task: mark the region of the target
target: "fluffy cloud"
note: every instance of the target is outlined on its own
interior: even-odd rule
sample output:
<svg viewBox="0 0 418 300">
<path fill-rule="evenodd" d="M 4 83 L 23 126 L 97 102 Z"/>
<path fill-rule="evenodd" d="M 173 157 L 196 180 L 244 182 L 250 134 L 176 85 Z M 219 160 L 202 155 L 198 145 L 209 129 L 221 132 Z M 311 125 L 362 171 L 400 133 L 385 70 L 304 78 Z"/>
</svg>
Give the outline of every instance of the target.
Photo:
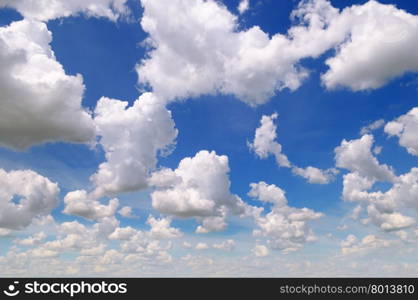
<svg viewBox="0 0 418 300">
<path fill-rule="evenodd" d="M 81 75 L 72 76 L 66 75 L 62 65 L 56 61 L 54 54 L 49 45 L 53 36 L 44 23 L 34 21 L 24 20 L 12 23 L 8 26 L 0 28 L 0 63 L 2 67 L 0 71 L 0 101 L 2 108 L 0 112 L 0 145 L 17 149 L 24 149 L 32 145 L 44 142 L 61 140 L 72 142 L 88 142 L 94 138 L 94 124 L 89 114 L 81 106 L 84 87 Z"/>
<path fill-rule="evenodd" d="M 357 172 L 362 176 L 366 177 L 373 180 L 386 181 L 393 182 L 396 177 L 391 168 L 385 164 L 381 165 L 371 151 L 374 140 L 373 136 L 369 134 L 361 136 L 361 138 L 349 141 L 343 140 L 340 146 L 335 149 L 335 158 L 337 167 L 347 169 L 353 172 Z"/>
<path fill-rule="evenodd" d="M 235 241 L 231 239 L 228 239 L 228 240 L 218 243 L 213 244 L 213 248 L 220 250 L 228 251 L 232 251 L 235 247 Z"/>
<path fill-rule="evenodd" d="M 198 243 L 195 248 L 197 250 L 205 250 L 209 249 L 209 246 L 205 243 Z"/>
<path fill-rule="evenodd" d="M 265 115 L 261 118 L 260 122 L 260 126 L 256 130 L 254 139 L 253 143 L 249 143 L 248 145 L 254 152 L 258 157 L 262 158 L 267 158 L 270 154 L 275 156 L 277 164 L 284 167 L 290 167 L 291 165 L 286 155 L 282 153 L 282 146 L 276 141 L 277 137 L 277 132 L 276 134 L 277 127 L 274 123 L 274 120 L 277 119 L 278 115 L 279 114 L 275 113 L 270 116 Z"/>
<path fill-rule="evenodd" d="M 349 173 L 344 176 L 343 200 L 360 203 L 356 215 L 360 214 L 362 207 L 364 207 L 371 221 L 381 229 L 385 231 L 399 230 L 414 225 L 416 222 L 414 218 L 402 214 L 399 212 L 408 209 L 418 210 L 415 200 L 418 194 L 418 169 L 414 167 L 411 171 L 398 177 L 392 187 L 386 192 L 377 191 L 373 192 L 368 192 L 373 186 L 376 181 L 362 176 L 357 173 Z"/>
<path fill-rule="evenodd" d="M 348 87 L 355 91 L 379 88 L 393 78 L 400 76 L 407 72 L 418 72 L 418 52 L 413 50 L 418 41 L 418 17 L 410 14 L 392 5 L 381 4 L 376 1 L 370 1 L 362 5 L 357 5 L 346 8 L 338 14 L 327 19 L 328 26 L 326 32 L 340 32 L 341 42 L 337 49 L 336 55 L 325 62 L 330 68 L 322 77 L 325 86 L 331 89 L 340 86 Z"/>
<path fill-rule="evenodd" d="M 334 180 L 336 174 L 338 174 L 338 170 L 334 168 L 323 170 L 317 168 L 315 167 L 309 166 L 305 168 L 293 167 L 292 170 L 293 173 L 302 177 L 308 180 L 309 183 L 322 184 L 327 184 Z"/>
<path fill-rule="evenodd" d="M 148 216 L 147 222 L 151 227 L 150 233 L 152 237 L 157 239 L 162 238 L 174 238 L 181 237 L 182 235 L 181 231 L 179 229 L 171 227 L 171 219 L 167 218 L 163 218 L 157 219 L 152 216 Z"/>
<path fill-rule="evenodd" d="M 238 10 L 240 14 L 242 14 L 246 12 L 249 8 L 249 0 L 241 0 L 238 6 Z"/>
<path fill-rule="evenodd" d="M 247 30 L 239 30 L 237 17 L 228 11 L 226 7 L 216 1 L 175 0 L 169 2 L 146 0 L 140 0 L 145 10 L 140 25 L 149 35 L 148 43 L 152 48 L 147 59 L 143 60 L 137 67 L 140 82 L 149 84 L 155 93 L 169 99 L 184 98 L 219 92 L 234 95 L 252 106 L 264 103 L 277 91 L 287 88 L 291 90 L 296 90 L 307 75 L 306 71 L 297 64 L 300 59 L 311 56 L 316 57 L 342 39 L 341 34 L 328 33 L 324 34 L 325 20 L 339 12 L 324 0 L 314 4 L 303 2 L 293 14 L 301 24 L 290 29 L 287 35 L 276 34 L 271 37 L 257 26 L 252 27 Z M 245 1 L 240 8 L 245 9 Z M 170 17 L 176 15 L 175 19 Z"/>
<path fill-rule="evenodd" d="M 138 218 L 138 216 L 134 215 L 131 207 L 127 206 L 125 206 L 121 208 L 118 212 L 120 215 L 126 218 Z"/>
<path fill-rule="evenodd" d="M 243 201 L 238 197 L 229 192 L 230 182 L 228 176 L 229 171 L 228 160 L 227 156 L 218 156 L 215 152 L 201 151 L 191 158 L 187 157 L 180 161 L 178 168 L 174 170 L 168 169 L 163 169 L 152 174 L 149 183 L 157 188 L 151 195 L 153 207 L 162 213 L 179 217 L 184 218 L 194 217 L 199 219 L 202 223 L 197 232 L 219 231 L 225 228 L 225 219 L 227 211 L 237 215 L 242 215 L 247 212 L 247 208 Z"/>
<path fill-rule="evenodd" d="M 128 10 L 126 4 L 127 0 L 74 0 L 70 1 L 64 0 L 0 0 L 0 7 L 8 7 L 16 9 L 21 15 L 28 19 L 32 19 L 44 21 L 75 15 L 82 13 L 91 17 L 105 17 L 115 21 L 122 15 L 126 14 Z"/>
<path fill-rule="evenodd" d="M 252 250 L 253 254 L 257 257 L 264 257 L 268 255 L 269 253 L 269 251 L 267 247 L 263 245 L 256 245 Z"/>
<path fill-rule="evenodd" d="M 399 144 L 407 149 L 408 153 L 413 155 L 418 156 L 418 107 L 415 107 L 406 114 L 401 116 L 395 120 L 387 123 L 384 130 L 389 136 L 397 136 L 399 139 Z"/>
<path fill-rule="evenodd" d="M 170 112 L 165 107 L 164 103 L 150 93 L 144 93 L 128 108 L 128 102 L 102 97 L 98 102 L 95 111 L 95 121 L 98 134 L 101 138 L 100 143 L 105 151 L 106 161 L 100 165 L 98 170 L 91 178 L 97 188 L 93 193 L 97 197 L 146 188 L 149 172 L 155 168 L 158 154 L 164 154 L 174 142 L 177 134 Z"/>
<path fill-rule="evenodd" d="M 140 82 L 149 84 L 156 93 L 167 99 L 184 98 L 219 92 L 226 94 L 232 94 L 251 105 L 257 105 L 266 102 L 275 92 L 286 88 L 293 90 L 298 88 L 308 73 L 298 64 L 301 59 L 308 57 L 315 58 L 330 49 L 335 49 L 336 54 L 325 62 L 329 68 L 321 77 L 325 86 L 330 89 L 344 86 L 356 91 L 379 88 L 390 80 L 405 73 L 418 71 L 418 54 L 413 50 L 417 40 L 418 17 L 390 5 L 381 4 L 375 1 L 370 1 L 362 5 L 355 5 L 340 11 L 327 0 L 312 0 L 302 1 L 292 13 L 293 25 L 286 34 L 276 34 L 271 37 L 257 26 L 244 30 L 239 30 L 238 18 L 230 12 L 221 4 L 214 1 L 174 0 L 168 4 L 162 1 L 140 0 L 145 10 L 141 22 L 142 27 L 149 35 L 148 43 L 152 48 L 148 57 L 137 66 Z M 242 1 L 239 6 L 239 12 L 244 12 L 248 1 Z M 169 17 L 173 15 L 178 16 L 175 20 Z"/>
<path fill-rule="evenodd" d="M 308 222 L 319 218 L 323 215 L 305 207 L 301 209 L 288 206 L 284 191 L 275 185 L 269 185 L 264 182 L 250 184 L 251 189 L 248 195 L 261 201 L 273 203 L 271 211 L 264 216 L 257 216 L 255 219 L 259 229 L 253 231 L 255 236 L 267 238 L 269 244 L 272 248 L 279 249 L 285 252 L 295 251 L 301 248 L 307 242 L 311 242 L 316 240 L 314 233 L 308 226 Z"/>
<path fill-rule="evenodd" d="M 355 235 L 349 234 L 345 240 L 341 242 L 341 251 L 343 255 L 358 253 L 365 253 L 382 248 L 386 248 L 394 244 L 394 241 L 390 240 L 387 240 L 379 238 L 374 235 L 366 235 L 363 239 L 359 241 Z"/>
<path fill-rule="evenodd" d="M 300 176 L 308 180 L 309 183 L 322 184 L 327 184 L 333 180 L 334 180 L 336 174 L 338 174 L 338 170 L 333 168 L 326 170 L 322 170 L 318 168 L 310 166 L 303 168 L 298 167 L 292 164 L 287 157 L 282 151 L 282 146 L 277 141 L 277 126 L 274 124 L 274 120 L 278 118 L 278 114 L 275 113 L 271 115 L 263 115 L 260 121 L 260 127 L 256 128 L 254 140 L 252 143 L 248 143 L 248 147 L 259 157 L 263 159 L 267 158 L 270 154 L 274 156 L 278 165 L 284 167 L 292 168 L 293 174 Z"/>
<path fill-rule="evenodd" d="M 28 226 L 35 217 L 49 214 L 54 207 L 58 204 L 59 189 L 57 184 L 52 182 L 48 179 L 30 170 L 14 171 L 7 172 L 0 168 L 0 228 L 11 229 L 20 229 Z"/>
<path fill-rule="evenodd" d="M 63 211 L 63 213 L 71 215 L 80 216 L 87 219 L 94 220 L 98 220 L 107 217 L 115 216 L 114 215 L 119 205 L 118 199 L 111 199 L 107 206 L 102 204 L 98 201 L 93 198 L 84 190 L 77 190 L 68 193 L 64 198 L 65 208 Z"/>
<path fill-rule="evenodd" d="M 20 245 L 25 246 L 32 246 L 36 245 L 40 243 L 47 237 L 45 233 L 43 232 L 39 232 L 30 237 L 24 239 L 16 240 L 15 242 Z"/>
</svg>

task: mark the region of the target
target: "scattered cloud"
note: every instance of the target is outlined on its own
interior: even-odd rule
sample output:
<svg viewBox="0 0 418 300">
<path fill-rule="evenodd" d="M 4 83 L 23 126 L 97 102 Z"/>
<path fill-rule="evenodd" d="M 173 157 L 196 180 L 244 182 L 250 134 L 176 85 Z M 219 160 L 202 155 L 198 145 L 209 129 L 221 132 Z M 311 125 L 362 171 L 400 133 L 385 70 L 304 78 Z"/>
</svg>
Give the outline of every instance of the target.
<svg viewBox="0 0 418 300">
<path fill-rule="evenodd" d="M 407 149 L 408 153 L 412 155 L 418 156 L 418 107 L 413 107 L 407 114 L 403 115 L 392 121 L 387 123 L 383 130 L 390 136 L 397 136 L 399 139 L 399 144 Z"/>
</svg>

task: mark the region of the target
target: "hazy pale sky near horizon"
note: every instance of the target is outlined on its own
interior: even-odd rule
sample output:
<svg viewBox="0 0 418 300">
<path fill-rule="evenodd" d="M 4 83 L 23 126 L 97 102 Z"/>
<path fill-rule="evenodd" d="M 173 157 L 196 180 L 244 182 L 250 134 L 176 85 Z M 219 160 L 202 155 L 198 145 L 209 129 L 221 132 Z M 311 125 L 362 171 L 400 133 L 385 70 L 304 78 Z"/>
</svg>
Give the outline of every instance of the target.
<svg viewBox="0 0 418 300">
<path fill-rule="evenodd" d="M 416 276 L 418 269 L 418 106 L 418 5 L 412 1 L 377 1 L 169 0 L 46 0 L 35 3 L 30 0 L 0 0 L 0 276 L 373 276 Z"/>
</svg>

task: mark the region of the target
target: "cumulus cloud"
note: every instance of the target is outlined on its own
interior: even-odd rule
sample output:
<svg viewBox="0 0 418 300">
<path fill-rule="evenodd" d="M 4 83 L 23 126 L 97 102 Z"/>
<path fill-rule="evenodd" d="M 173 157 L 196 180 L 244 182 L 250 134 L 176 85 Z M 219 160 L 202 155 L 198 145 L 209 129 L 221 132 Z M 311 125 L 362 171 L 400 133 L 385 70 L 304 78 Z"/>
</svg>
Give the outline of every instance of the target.
<svg viewBox="0 0 418 300">
<path fill-rule="evenodd" d="M 66 141 L 79 143 L 91 141 L 94 137 L 94 125 L 90 115 L 80 106 L 84 90 L 83 81 L 81 75 L 71 76 L 66 74 L 61 64 L 56 61 L 54 54 L 49 45 L 52 39 L 51 33 L 47 28 L 45 24 L 37 21 L 22 20 L 0 28 L 0 63 L 2 67 L 0 71 L 0 101 L 2 108 L 0 112 L 0 145 L 21 150 L 36 144 L 51 141 Z"/>
<path fill-rule="evenodd" d="M 32 246 L 40 244 L 47 236 L 46 235 L 44 232 L 40 232 L 35 234 L 34 235 L 24 239 L 19 239 L 15 241 L 15 243 L 24 246 Z"/>
<path fill-rule="evenodd" d="M 398 177 L 393 185 L 388 191 L 384 192 L 379 191 L 369 192 L 376 181 L 362 176 L 357 173 L 349 173 L 344 176 L 343 186 L 343 199 L 346 201 L 356 202 L 361 204 L 356 209 L 356 215 L 360 214 L 364 207 L 369 217 L 371 222 L 378 226 L 382 230 L 387 231 L 398 230 L 412 226 L 416 223 L 415 219 L 409 216 L 404 215 L 400 212 L 409 209 L 418 210 L 415 200 L 418 194 L 418 169 L 414 167 L 411 171 Z"/>
<path fill-rule="evenodd" d="M 286 88 L 292 90 L 298 89 L 308 72 L 298 65 L 299 60 L 306 57 L 317 57 L 341 39 L 340 34 L 322 34 L 327 24 L 324 20 L 339 13 L 327 2 L 320 0 L 318 5 L 303 2 L 294 13 L 295 23 L 300 20 L 299 26 L 292 27 L 286 35 L 276 34 L 271 37 L 257 26 L 244 30 L 239 30 L 238 18 L 227 10 L 225 6 L 216 1 L 174 0 L 168 3 L 160 1 L 141 0 L 144 12 L 141 22 L 142 29 L 149 34 L 148 44 L 152 49 L 149 53 L 149 57 L 143 60 L 137 67 L 140 82 L 149 84 L 155 93 L 170 100 L 220 92 L 226 94 L 231 94 L 253 106 L 264 103 L 276 92 Z M 241 3 L 242 12 L 246 6 L 246 0 Z M 175 19 L 170 17 L 176 15 Z"/>
<path fill-rule="evenodd" d="M 108 205 L 103 205 L 97 200 L 96 200 L 84 190 L 78 190 L 67 193 L 64 199 L 65 207 L 63 213 L 71 215 L 80 216 L 87 219 L 94 220 L 98 220 L 107 217 L 115 216 L 114 215 L 119 205 L 119 200 L 115 198 L 110 200 L 109 201 Z"/>
<path fill-rule="evenodd" d="M 102 97 L 97 103 L 94 120 L 97 128 L 97 132 L 100 137 L 100 143 L 105 151 L 106 161 L 100 165 L 98 170 L 91 178 L 96 187 L 93 193 L 97 197 L 141 189 L 147 187 L 147 179 L 150 173 L 156 166 L 158 153 L 164 154 L 174 142 L 177 135 L 177 131 L 174 126 L 174 122 L 171 117 L 171 112 L 166 109 L 164 103 L 151 93 L 144 93 L 128 108 L 128 102 Z"/>
<path fill-rule="evenodd" d="M 147 222 L 150 226 L 151 228 L 150 233 L 152 237 L 157 239 L 162 238 L 177 238 L 182 236 L 182 235 L 181 231 L 177 228 L 175 228 L 171 227 L 171 219 L 167 218 L 163 218 L 157 219 L 152 216 L 148 216 Z"/>
<path fill-rule="evenodd" d="M 228 240 L 218 243 L 213 244 L 213 248 L 220 250 L 228 251 L 232 251 L 235 247 L 235 241 L 231 239 L 228 239 Z"/>
<path fill-rule="evenodd" d="M 298 167 L 292 164 L 287 157 L 282 151 L 282 146 L 277 141 L 277 127 L 274 121 L 278 118 L 278 114 L 275 113 L 271 115 L 263 115 L 260 121 L 260 127 L 256 128 L 254 140 L 252 143 L 248 143 L 248 146 L 259 158 L 264 159 L 270 155 L 274 156 L 278 165 L 282 167 L 287 167 L 292 169 L 293 174 L 300 176 L 308 180 L 309 183 L 322 184 L 327 184 L 334 180 L 336 174 L 338 174 L 338 170 L 332 168 L 325 170 L 310 166 L 303 168 Z"/>
<path fill-rule="evenodd" d="M 120 215 L 126 218 L 139 218 L 139 217 L 133 214 L 132 207 L 126 206 L 123 207 L 118 211 L 119 215 Z"/>
<path fill-rule="evenodd" d="M 341 42 L 337 48 L 336 55 L 326 60 L 329 70 L 321 76 L 325 86 L 330 89 L 341 86 L 348 87 L 355 91 L 379 88 L 394 78 L 402 75 L 407 72 L 418 72 L 418 52 L 413 50 L 418 40 L 418 17 L 398 8 L 393 5 L 385 5 L 375 1 L 370 1 L 362 5 L 356 5 L 346 8 L 337 15 L 333 16 L 327 20 L 328 26 L 326 31 L 330 32 L 335 31 L 340 32 Z"/>
<path fill-rule="evenodd" d="M 137 67 L 140 82 L 149 84 L 156 93 L 167 99 L 185 98 L 218 93 L 231 94 L 253 106 L 264 103 L 277 92 L 285 88 L 296 90 L 309 73 L 299 65 L 300 60 L 307 57 L 315 58 L 331 49 L 335 49 L 336 54 L 325 62 L 329 68 L 320 78 L 329 90 L 342 86 L 356 91 L 379 88 L 392 79 L 405 73 L 418 71 L 418 54 L 413 50 L 417 40 L 418 17 L 393 6 L 370 1 L 362 5 L 354 5 L 341 11 L 333 7 L 328 0 L 303 0 L 292 13 L 293 25 L 286 34 L 275 34 L 270 37 L 257 26 L 244 30 L 239 30 L 238 19 L 221 4 L 214 1 L 174 0 L 168 4 L 159 1 L 141 0 L 144 12 L 141 22 L 142 29 L 149 34 L 148 44 L 151 48 L 148 58 L 144 59 Z M 241 1 L 240 6 L 243 12 L 248 1 Z M 172 15 L 178 16 L 174 21 L 170 16 Z"/>
<path fill-rule="evenodd" d="M 127 0 L 71 0 L 73 1 L 62 0 L 0 0 L 0 7 L 7 7 L 15 9 L 24 17 L 28 19 L 32 19 L 44 21 L 81 14 L 91 17 L 105 17 L 115 21 L 121 16 L 127 14 L 128 10 L 126 4 Z"/>
<path fill-rule="evenodd" d="M 0 168 L 0 228 L 9 229 L 21 229 L 29 225 L 35 217 L 49 214 L 58 203 L 59 189 L 57 184 L 31 170 L 23 170 L 7 172 Z"/>
<path fill-rule="evenodd" d="M 322 214 L 306 208 L 296 208 L 288 206 L 284 191 L 275 185 L 269 185 L 264 182 L 250 184 L 251 189 L 248 195 L 261 201 L 273 203 L 271 211 L 264 216 L 260 215 L 255 218 L 256 223 L 259 229 L 254 230 L 254 235 L 258 237 L 263 237 L 267 238 L 269 244 L 272 248 L 281 250 L 286 253 L 287 252 L 299 250 L 305 243 L 315 241 L 316 238 L 312 230 L 308 225 L 308 222 L 320 218 Z"/>
<path fill-rule="evenodd" d="M 249 8 L 249 0 L 241 0 L 238 6 L 238 10 L 240 14 L 242 14 L 246 12 Z"/>
<path fill-rule="evenodd" d="M 293 167 L 292 170 L 293 173 L 302 177 L 306 179 L 309 183 L 322 184 L 327 184 L 334 180 L 335 179 L 335 175 L 338 174 L 338 170 L 334 168 L 331 168 L 326 170 L 322 170 L 318 168 L 310 166 L 309 166 L 305 168 Z"/>
<path fill-rule="evenodd" d="M 374 140 L 373 135 L 367 134 L 358 139 L 347 141 L 344 139 L 339 146 L 335 150 L 335 154 L 336 166 L 340 168 L 344 168 L 373 180 L 386 181 L 393 182 L 396 177 L 391 168 L 385 164 L 381 165 L 373 154 L 371 150 Z"/>
<path fill-rule="evenodd" d="M 263 159 L 268 157 L 270 155 L 274 155 L 275 158 L 278 165 L 284 167 L 290 167 L 291 165 L 286 155 L 282 153 L 282 146 L 276 141 L 277 137 L 277 132 L 276 134 L 277 127 L 274 123 L 274 120 L 278 118 L 278 114 L 276 113 L 269 116 L 263 115 L 260 121 L 260 126 L 256 130 L 254 139 L 253 143 L 248 143 L 248 145 L 254 152 L 257 156 Z"/>
<path fill-rule="evenodd" d="M 257 257 L 264 257 L 268 255 L 269 253 L 269 251 L 267 247 L 263 245 L 256 245 L 252 250 L 253 254 Z"/>
<path fill-rule="evenodd" d="M 387 240 L 379 238 L 374 235 L 368 235 L 359 241 L 355 235 L 349 234 L 345 240 L 341 242 L 341 251 L 343 255 L 358 253 L 367 253 L 371 251 L 383 248 L 386 248 L 394 244 L 394 240 Z"/>
<path fill-rule="evenodd" d="M 226 226 L 225 220 L 227 212 L 237 215 L 243 215 L 248 213 L 249 207 L 238 197 L 230 193 L 230 182 L 228 176 L 229 171 L 228 158 L 223 155 L 219 156 L 214 151 L 210 152 L 204 150 L 199 152 L 192 158 L 188 157 L 181 160 L 177 169 L 173 170 L 169 169 L 163 169 L 153 173 L 149 181 L 149 184 L 157 188 L 151 195 L 153 208 L 165 214 L 183 218 L 197 217 L 202 223 L 198 228 L 196 232 L 201 233 L 223 230 Z"/>
<path fill-rule="evenodd" d="M 196 250 L 205 250 L 209 249 L 209 246 L 205 243 L 198 243 L 195 247 Z"/>
<path fill-rule="evenodd" d="M 418 107 L 414 107 L 416 108 L 411 109 L 407 114 L 403 115 L 392 121 L 387 123 L 383 130 L 390 136 L 397 136 L 399 139 L 399 144 L 407 149 L 408 153 L 413 155 L 418 156 Z"/>
</svg>

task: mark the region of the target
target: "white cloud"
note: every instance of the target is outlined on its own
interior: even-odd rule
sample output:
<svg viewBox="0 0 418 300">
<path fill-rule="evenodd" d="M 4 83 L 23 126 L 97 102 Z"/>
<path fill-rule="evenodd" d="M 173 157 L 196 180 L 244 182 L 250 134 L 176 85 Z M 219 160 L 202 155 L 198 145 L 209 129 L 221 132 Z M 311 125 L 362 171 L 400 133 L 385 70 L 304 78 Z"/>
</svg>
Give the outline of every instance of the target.
<svg viewBox="0 0 418 300">
<path fill-rule="evenodd" d="M 282 153 L 282 146 L 276 141 L 277 137 L 277 132 L 276 134 L 277 127 L 274 123 L 274 121 L 278 116 L 277 112 L 271 115 L 272 116 L 263 115 L 260 121 L 260 126 L 256 130 L 254 139 L 253 143 L 248 143 L 249 148 L 254 151 L 255 154 L 262 159 L 266 158 L 270 155 L 274 155 L 275 158 L 278 165 L 284 167 L 290 167 L 291 165 L 286 155 Z"/>
<path fill-rule="evenodd" d="M 45 233 L 43 232 L 39 232 L 35 234 L 34 235 L 24 239 L 19 239 L 15 241 L 18 244 L 24 246 L 33 246 L 39 244 L 47 237 Z"/>
<path fill-rule="evenodd" d="M 385 164 L 381 165 L 373 155 L 371 150 L 374 140 L 373 135 L 367 134 L 358 139 L 347 141 L 344 139 L 339 147 L 335 148 L 335 158 L 337 167 L 347 169 L 353 172 L 357 172 L 362 176 L 366 177 L 373 180 L 386 181 L 393 182 L 396 177 L 391 168 Z"/>
<path fill-rule="evenodd" d="M 316 240 L 314 233 L 308 226 L 309 221 L 320 218 L 322 214 L 306 208 L 301 209 L 288 206 L 284 191 L 275 185 L 268 185 L 264 182 L 250 184 L 251 189 L 248 195 L 252 197 L 257 198 L 262 201 L 269 202 L 274 204 L 270 212 L 263 216 L 256 216 L 255 221 L 259 228 L 253 232 L 255 236 L 267 238 L 269 244 L 272 248 L 279 249 L 286 253 L 287 252 L 299 250 L 307 242 L 311 242 Z"/>
<path fill-rule="evenodd" d="M 12 231 L 8 229 L 0 228 L 0 237 L 4 237 L 9 235 L 13 232 Z"/>
<path fill-rule="evenodd" d="M 205 243 L 198 243 L 195 247 L 196 250 L 205 250 L 209 249 L 209 246 Z"/>
<path fill-rule="evenodd" d="M 30 170 L 13 171 L 7 172 L 0 168 L 0 228 L 9 229 L 20 229 L 28 226 L 35 217 L 49 214 L 58 203 L 59 189 L 57 184 L 52 182 L 48 179 Z"/>
<path fill-rule="evenodd" d="M 240 14 L 242 14 L 246 12 L 249 8 L 249 0 L 241 0 L 238 6 L 238 10 Z"/>
<path fill-rule="evenodd" d="M 256 128 L 254 140 L 252 143 L 247 143 L 249 148 L 261 159 L 265 159 L 270 155 L 274 156 L 278 165 L 282 167 L 292 168 L 293 174 L 300 176 L 308 180 L 309 183 L 320 184 L 327 184 L 334 180 L 336 174 L 338 174 L 338 170 L 333 168 L 326 170 L 322 170 L 318 168 L 310 166 L 303 168 L 298 167 L 292 164 L 287 157 L 282 151 L 282 146 L 277 141 L 277 127 L 274 123 L 274 120 L 278 118 L 278 114 L 275 113 L 271 115 L 263 115 L 260 121 L 260 127 Z"/>
<path fill-rule="evenodd" d="M 269 251 L 267 247 L 263 245 L 256 245 L 252 250 L 252 251 L 256 257 L 264 257 L 268 255 L 269 253 Z"/>
<path fill-rule="evenodd" d="M 149 183 L 157 188 L 151 195 L 153 208 L 165 214 L 185 218 L 196 217 L 203 223 L 198 229 L 200 233 L 225 229 L 225 219 L 227 211 L 237 215 L 244 215 L 247 211 L 247 207 L 243 201 L 238 197 L 229 192 L 230 182 L 228 176 L 229 171 L 228 158 L 225 156 L 219 156 L 214 152 L 209 152 L 204 150 L 199 152 L 192 158 L 188 157 L 181 160 L 177 169 L 173 170 L 169 169 L 163 169 L 152 174 Z"/>
<path fill-rule="evenodd" d="M 380 128 L 384 126 L 385 124 L 385 122 L 382 118 L 371 123 L 366 126 L 362 127 L 360 131 L 360 135 L 364 136 L 363 135 L 371 133 L 371 132 Z"/>
<path fill-rule="evenodd" d="M 152 48 L 147 59 L 143 60 L 137 67 L 140 82 L 149 84 L 155 93 L 170 100 L 180 98 L 194 97 L 203 94 L 214 94 L 218 93 L 231 94 L 253 106 L 264 103 L 277 91 L 287 88 L 291 90 L 297 89 L 307 75 L 306 71 L 297 64 L 300 59 L 312 56 L 316 57 L 342 39 L 339 34 L 337 39 L 329 33 L 325 38 L 319 34 L 326 25 L 323 19 L 336 15 L 337 11 L 329 3 L 321 1 L 320 5 L 309 5 L 301 4 L 294 16 L 299 16 L 303 24 L 292 28 L 287 35 L 276 34 L 271 37 L 257 26 L 252 27 L 247 30 L 239 30 L 238 18 L 219 2 L 197 0 L 175 0 L 167 2 L 140 0 L 145 10 L 140 25 L 149 35 L 148 43 Z"/>
<path fill-rule="evenodd" d="M 228 239 L 228 240 L 218 243 L 213 244 L 213 248 L 220 250 L 228 251 L 232 251 L 235 247 L 236 244 L 234 240 L 230 239 Z"/>
<path fill-rule="evenodd" d="M 102 205 L 99 201 L 95 199 L 84 190 L 78 190 L 67 193 L 64 199 L 65 207 L 63 213 L 71 215 L 80 216 L 87 219 L 94 220 L 98 220 L 102 218 L 114 216 L 115 213 L 119 205 L 119 200 L 115 198 L 110 200 L 109 201 L 108 205 Z"/>
<path fill-rule="evenodd" d="M 0 112 L 0 145 L 21 150 L 36 144 L 51 141 L 65 141 L 78 143 L 91 141 L 94 137 L 94 124 L 89 114 L 80 106 L 84 90 L 83 81 L 81 75 L 71 76 L 66 74 L 61 64 L 56 61 L 54 54 L 49 45 L 53 37 L 44 23 L 34 21 L 22 20 L 0 28 L 0 63 L 2 67 L 0 71 L 0 101 L 2 108 Z"/>
<path fill-rule="evenodd" d="M 135 229 L 129 226 L 128 227 L 118 228 L 116 228 L 114 232 L 113 232 L 109 235 L 109 239 L 114 240 L 129 240 L 139 232 Z"/>
<path fill-rule="evenodd" d="M 139 218 L 139 217 L 133 214 L 132 207 L 126 206 L 122 207 L 118 212 L 118 214 L 122 216 L 122 217 L 129 218 Z"/>
<path fill-rule="evenodd" d="M 399 117 L 393 121 L 387 123 L 384 130 L 389 136 L 397 136 L 399 139 L 399 144 L 407 149 L 408 153 L 413 155 L 418 156 L 418 107 L 415 107 L 406 114 Z"/>
<path fill-rule="evenodd" d="M 394 240 L 389 240 L 381 239 L 374 235 L 366 235 L 360 242 L 354 235 L 350 234 L 345 240 L 341 242 L 341 251 L 343 255 L 358 253 L 365 253 L 382 248 L 386 248 L 394 244 Z"/>
<path fill-rule="evenodd" d="M 149 84 L 156 93 L 164 98 L 170 99 L 185 98 L 217 93 L 232 94 L 251 105 L 263 104 L 277 91 L 287 88 L 291 90 L 297 89 L 309 73 L 297 64 L 302 59 L 308 57 L 315 58 L 332 48 L 336 49 L 336 54 L 325 62 L 330 67 L 321 77 L 324 84 L 329 90 L 343 85 L 356 91 L 379 88 L 392 79 L 405 73 L 418 71 L 418 54 L 413 50 L 417 40 L 418 18 L 392 5 L 384 5 L 372 0 L 362 5 L 355 5 L 340 11 L 327 0 L 315 0 L 301 1 L 296 10 L 292 12 L 293 25 L 286 34 L 269 35 L 256 26 L 243 30 L 239 30 L 238 18 L 227 10 L 225 6 L 215 1 L 173 0 L 168 3 L 149 0 L 142 0 L 144 14 L 141 23 L 142 27 L 149 35 L 148 43 L 151 47 L 148 57 L 137 66 L 140 82 Z M 242 1 L 240 7 L 245 8 L 246 1 Z M 175 14 L 177 19 L 170 18 Z"/>
<path fill-rule="evenodd" d="M 349 173 L 344 176 L 343 198 L 345 201 L 358 202 L 361 206 L 356 207 L 356 217 L 360 214 L 364 206 L 371 221 L 381 229 L 387 231 L 398 230 L 412 226 L 416 223 L 415 219 L 409 216 L 402 215 L 400 211 L 407 209 L 411 209 L 418 210 L 415 199 L 418 194 L 418 168 L 413 168 L 410 172 L 398 177 L 392 187 L 384 193 L 380 191 L 368 192 L 373 186 L 376 181 L 361 176 L 357 173 Z"/>
<path fill-rule="evenodd" d="M 75 15 L 82 13 L 90 17 L 105 17 L 115 21 L 121 16 L 127 14 L 128 10 L 126 4 L 127 0 L 70 0 L 72 1 L 64 0 L 0 0 L 0 7 L 9 7 L 15 9 L 26 18 L 44 21 Z"/>
<path fill-rule="evenodd" d="M 293 167 L 292 170 L 293 173 L 302 177 L 308 180 L 309 183 L 322 184 L 327 184 L 334 180 L 335 179 L 335 175 L 338 174 L 338 170 L 334 168 L 323 170 L 317 168 L 315 167 L 309 166 L 305 168 Z"/>
<path fill-rule="evenodd" d="M 136 100 L 132 106 L 128 107 L 128 102 L 103 97 L 99 100 L 96 107 L 94 120 L 96 124 L 98 134 L 101 138 L 100 143 L 105 151 L 106 161 L 100 165 L 98 170 L 91 178 L 97 189 L 92 193 L 97 197 L 141 189 L 147 187 L 148 173 L 156 167 L 158 153 L 163 154 L 173 144 L 177 134 L 170 112 L 165 107 L 164 103 L 150 93 L 144 93 Z"/>
<path fill-rule="evenodd" d="M 152 237 L 157 239 L 166 238 L 177 238 L 182 236 L 182 235 L 181 231 L 177 228 L 175 228 L 171 227 L 171 219 L 169 218 L 163 218 L 157 219 L 150 215 L 147 220 L 147 222 L 151 227 L 150 233 Z"/>
<path fill-rule="evenodd" d="M 370 1 L 362 5 L 357 5 L 346 8 L 340 13 L 329 19 L 326 31 L 339 31 L 342 44 L 338 45 L 336 55 L 325 62 L 330 68 L 322 77 L 325 86 L 330 89 L 342 86 L 348 87 L 355 91 L 379 88 L 394 78 L 402 75 L 407 72 L 418 72 L 418 52 L 413 50 L 418 41 L 418 17 L 394 6 L 381 4 L 376 1 Z"/>
</svg>

